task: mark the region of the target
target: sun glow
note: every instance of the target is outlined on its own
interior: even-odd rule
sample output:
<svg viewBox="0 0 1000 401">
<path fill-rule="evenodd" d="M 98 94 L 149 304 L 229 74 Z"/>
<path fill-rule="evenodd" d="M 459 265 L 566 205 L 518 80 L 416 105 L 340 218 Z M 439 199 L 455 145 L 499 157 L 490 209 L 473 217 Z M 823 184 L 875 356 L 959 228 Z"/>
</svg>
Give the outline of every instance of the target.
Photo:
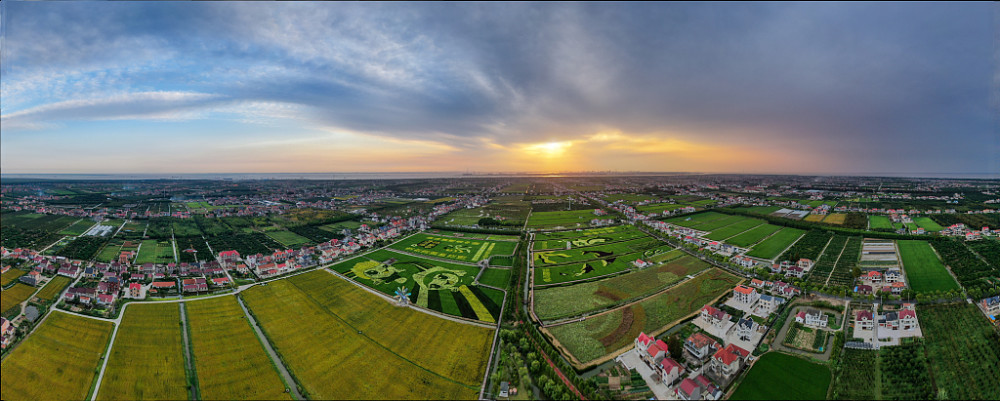
<svg viewBox="0 0 1000 401">
<path fill-rule="evenodd" d="M 561 142 L 551 142 L 527 145 L 523 148 L 525 152 L 534 155 L 548 157 L 550 158 L 562 156 L 572 144 L 571 140 Z"/>
</svg>

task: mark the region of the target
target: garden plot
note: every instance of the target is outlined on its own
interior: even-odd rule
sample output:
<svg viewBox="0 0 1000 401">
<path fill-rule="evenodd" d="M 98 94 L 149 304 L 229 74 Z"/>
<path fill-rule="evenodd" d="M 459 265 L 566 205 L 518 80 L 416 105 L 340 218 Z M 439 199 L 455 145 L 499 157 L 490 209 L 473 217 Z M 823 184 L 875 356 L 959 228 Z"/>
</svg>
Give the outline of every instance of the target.
<svg viewBox="0 0 1000 401">
<path fill-rule="evenodd" d="M 394 296 L 397 289 L 405 286 L 411 294 L 409 299 L 415 305 L 447 314 L 492 323 L 498 319 L 504 294 L 500 291 L 475 285 L 473 282 L 480 269 L 475 266 L 448 263 L 399 253 L 384 249 L 333 265 L 330 268 L 360 283 L 373 288 L 387 295 Z"/>
<path fill-rule="evenodd" d="M 497 242 L 484 240 L 461 238 L 423 233 L 419 233 L 411 236 L 390 246 L 391 249 L 459 262 L 474 263 L 487 259 L 494 255 L 507 256 L 513 255 L 517 245 L 517 242 L 503 241 Z"/>
</svg>

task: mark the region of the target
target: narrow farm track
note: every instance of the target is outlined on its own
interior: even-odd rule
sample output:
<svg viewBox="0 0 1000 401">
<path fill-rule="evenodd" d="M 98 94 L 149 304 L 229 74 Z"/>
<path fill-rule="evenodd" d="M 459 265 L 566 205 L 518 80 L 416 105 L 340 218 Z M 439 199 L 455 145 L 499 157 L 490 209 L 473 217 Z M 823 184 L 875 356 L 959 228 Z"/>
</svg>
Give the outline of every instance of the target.
<svg viewBox="0 0 1000 401">
<path fill-rule="evenodd" d="M 530 338 L 533 344 L 553 370 L 570 390 L 573 391 L 580 400 L 587 400 L 587 399 L 563 373 L 554 363 L 543 349 L 539 346 L 534 337 L 529 334 L 525 328 L 524 336 Z"/>
<path fill-rule="evenodd" d="M 288 390 L 295 400 L 302 400 L 306 399 L 300 393 L 295 381 L 289 372 L 284 363 L 274 350 L 251 313 L 249 311 L 240 297 L 236 297 L 237 301 L 242 309 L 251 326 L 253 327 L 255 334 L 267 352 L 272 361 L 278 369 L 283 378 Z"/>
</svg>

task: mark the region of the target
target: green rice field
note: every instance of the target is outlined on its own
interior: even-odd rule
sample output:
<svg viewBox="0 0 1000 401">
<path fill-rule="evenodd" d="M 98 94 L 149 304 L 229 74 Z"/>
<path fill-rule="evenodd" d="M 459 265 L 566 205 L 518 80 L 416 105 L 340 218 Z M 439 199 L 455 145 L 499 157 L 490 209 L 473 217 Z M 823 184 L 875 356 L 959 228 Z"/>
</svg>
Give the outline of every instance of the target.
<svg viewBox="0 0 1000 401">
<path fill-rule="evenodd" d="M 932 248 L 926 241 L 908 240 L 896 241 L 910 287 L 918 293 L 924 292 L 958 290 L 960 287 L 946 269 Z"/>
<path fill-rule="evenodd" d="M 518 243 L 507 241 L 491 241 L 430 234 L 426 233 L 419 233 L 411 236 L 390 246 L 390 248 L 410 253 L 451 260 L 456 262 L 475 263 L 495 255 L 513 255 Z"/>
<path fill-rule="evenodd" d="M 773 259 L 780 255 L 787 248 L 801 237 L 806 231 L 793 228 L 785 228 L 755 245 L 747 255 L 752 257 L 756 257 L 764 259 Z"/>
<path fill-rule="evenodd" d="M 825 365 L 787 354 L 775 352 L 764 354 L 758 362 L 757 361 L 729 399 L 736 400 L 818 400 L 825 399 L 832 379 L 830 369 Z"/>
</svg>

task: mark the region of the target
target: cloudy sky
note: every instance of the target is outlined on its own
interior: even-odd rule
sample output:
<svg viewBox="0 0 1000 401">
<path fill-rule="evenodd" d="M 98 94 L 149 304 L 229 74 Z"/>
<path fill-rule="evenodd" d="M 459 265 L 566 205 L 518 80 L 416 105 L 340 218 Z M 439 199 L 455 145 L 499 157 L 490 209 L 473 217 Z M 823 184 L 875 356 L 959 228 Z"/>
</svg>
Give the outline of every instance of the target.
<svg viewBox="0 0 1000 401">
<path fill-rule="evenodd" d="M 3 40 L 0 82 L 0 169 L 5 173 L 159 173 L 429 171 L 676 171 L 794 173 L 986 173 L 1000 171 L 999 100 L 992 82 L 1000 79 L 995 59 L 1000 13 L 992 3 L 880 4 L 530 4 L 526 3 L 438 4 L 382 3 L 18 2 L 1 2 Z"/>
</svg>

